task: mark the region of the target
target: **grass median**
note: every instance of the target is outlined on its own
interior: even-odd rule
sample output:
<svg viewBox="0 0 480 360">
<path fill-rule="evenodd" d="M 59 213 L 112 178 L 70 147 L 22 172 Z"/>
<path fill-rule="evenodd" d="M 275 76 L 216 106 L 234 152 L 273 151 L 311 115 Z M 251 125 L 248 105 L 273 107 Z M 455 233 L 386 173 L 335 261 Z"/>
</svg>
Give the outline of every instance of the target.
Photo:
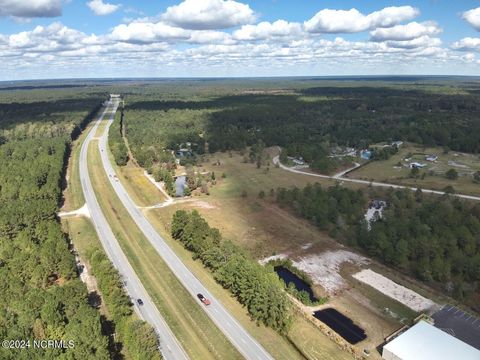
<svg viewBox="0 0 480 360">
<path fill-rule="evenodd" d="M 98 201 L 115 235 L 134 270 L 165 320 L 185 350 L 192 359 L 241 359 L 242 357 L 215 325 L 181 284 L 137 226 L 121 203 L 110 184 L 102 165 L 97 141 L 92 141 L 88 150 L 88 159 L 89 171 Z"/>
<path fill-rule="evenodd" d="M 67 211 L 75 210 L 81 207 L 85 202 L 79 174 L 79 162 L 81 147 L 81 145 L 95 123 L 95 121 L 92 121 L 75 141 L 72 142 L 71 147 L 71 154 L 69 160 L 66 179 L 67 183 L 67 187 L 63 193 L 64 201 L 62 210 Z"/>
</svg>

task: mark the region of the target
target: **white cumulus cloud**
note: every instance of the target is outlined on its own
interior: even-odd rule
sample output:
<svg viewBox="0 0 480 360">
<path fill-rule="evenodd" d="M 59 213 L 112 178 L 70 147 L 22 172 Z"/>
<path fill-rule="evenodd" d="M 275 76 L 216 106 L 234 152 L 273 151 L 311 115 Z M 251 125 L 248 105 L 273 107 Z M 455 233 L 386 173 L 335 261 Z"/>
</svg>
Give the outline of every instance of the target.
<svg viewBox="0 0 480 360">
<path fill-rule="evenodd" d="M 21 18 L 52 17 L 56 17 L 62 15 L 62 0 L 0 0 L 0 16 L 11 16 Z"/>
<path fill-rule="evenodd" d="M 132 43 L 150 43 L 163 41 L 186 40 L 190 38 L 190 31 L 169 25 L 161 22 L 157 23 L 143 22 L 135 22 L 128 24 L 122 24 L 115 27 L 112 31 L 110 37 L 112 40 Z"/>
<path fill-rule="evenodd" d="M 92 0 L 87 3 L 87 6 L 97 15 L 101 16 L 108 15 L 116 11 L 120 8 L 121 5 L 117 4 L 104 3 L 102 0 Z"/>
<path fill-rule="evenodd" d="M 428 35 L 424 35 L 410 40 L 399 40 L 401 41 L 390 40 L 385 43 L 390 47 L 394 48 L 413 49 L 418 48 L 437 47 L 441 45 L 441 40 L 437 38 L 432 38 Z"/>
<path fill-rule="evenodd" d="M 480 7 L 478 7 L 464 12 L 462 18 L 465 20 L 473 27 L 477 30 L 480 31 Z"/>
<path fill-rule="evenodd" d="M 363 14 L 354 8 L 347 10 L 340 10 L 324 9 L 318 12 L 314 17 L 309 20 L 304 22 L 305 29 L 309 32 L 314 33 L 355 33 L 382 27 L 392 27 L 404 21 L 410 20 L 419 15 L 419 10 L 410 6 L 401 6 L 399 7 L 387 7 L 381 10 L 373 12 L 367 15 Z"/>
<path fill-rule="evenodd" d="M 285 37 L 298 36 L 302 34 L 302 28 L 301 24 L 288 22 L 284 20 L 278 20 L 272 23 L 268 22 L 261 22 L 255 25 L 244 25 L 238 30 L 233 33 L 233 38 L 240 40 L 262 40 L 274 37 Z"/>
<path fill-rule="evenodd" d="M 166 11 L 161 17 L 161 19 L 173 25 L 187 29 L 198 30 L 204 30 L 223 29 L 245 24 L 251 23 L 255 21 L 255 15 L 252 9 L 246 4 L 231 0 L 185 0 L 178 5 L 168 7 Z"/>
<path fill-rule="evenodd" d="M 376 41 L 383 41 L 388 40 L 401 41 L 412 40 L 419 37 L 427 35 L 429 36 L 441 34 L 442 30 L 435 22 L 424 22 L 422 23 L 412 22 L 405 25 L 398 25 L 388 28 L 379 28 L 374 30 L 370 32 L 371 40 Z"/>
<path fill-rule="evenodd" d="M 480 51 L 480 38 L 477 38 L 467 37 L 455 42 L 452 44 L 452 48 L 456 50 L 469 51 L 471 50 Z"/>
</svg>

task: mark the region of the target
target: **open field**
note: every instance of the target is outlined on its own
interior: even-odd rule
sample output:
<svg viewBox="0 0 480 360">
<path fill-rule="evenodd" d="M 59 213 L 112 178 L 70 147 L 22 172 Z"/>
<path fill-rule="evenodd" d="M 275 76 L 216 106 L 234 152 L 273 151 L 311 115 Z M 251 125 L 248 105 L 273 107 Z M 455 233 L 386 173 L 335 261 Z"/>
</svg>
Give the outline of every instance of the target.
<svg viewBox="0 0 480 360">
<path fill-rule="evenodd" d="M 310 178 L 304 175 L 292 173 L 288 174 L 283 170 L 274 166 L 271 160 L 278 152 L 278 148 L 270 148 L 267 150 L 269 162 L 258 169 L 254 163 L 245 163 L 242 154 L 238 152 L 221 152 L 204 156 L 200 161 L 201 165 L 200 168 L 215 172 L 217 179 L 220 179 L 222 174 L 226 173 L 226 178 L 222 180 L 220 184 L 212 188 L 211 195 L 216 198 L 223 198 L 240 197 L 243 191 L 246 191 L 249 199 L 257 198 L 259 191 L 263 190 L 268 195 L 271 189 L 276 189 L 279 187 L 293 187 L 291 186 L 303 187 L 309 183 L 319 182 L 327 186 L 335 185 L 336 181 L 326 179 Z M 213 165 L 218 163 L 219 161 L 220 165 Z"/>
<path fill-rule="evenodd" d="M 442 190 L 448 186 L 453 186 L 456 192 L 463 194 L 474 195 L 480 195 L 480 185 L 473 182 L 473 173 L 480 170 L 480 155 L 468 154 L 454 151 L 450 151 L 446 155 L 441 147 L 425 147 L 418 145 L 407 143 L 402 146 L 397 154 L 393 155 L 390 159 L 382 161 L 373 161 L 362 167 L 349 173 L 347 176 L 352 178 L 398 184 L 437 190 Z M 417 178 L 410 177 L 410 168 L 408 167 L 409 162 L 418 162 L 427 165 L 421 169 Z M 459 176 L 457 180 L 450 180 L 445 177 L 445 172 L 453 168 L 458 172 Z M 427 155 L 435 155 L 439 158 L 434 162 L 430 162 L 425 159 Z M 404 159 L 411 159 L 408 162 Z"/>
<path fill-rule="evenodd" d="M 211 226 L 218 227 L 224 236 L 242 245 L 256 258 L 282 253 L 287 253 L 294 258 L 340 249 L 340 245 L 306 221 L 297 218 L 288 212 L 276 206 L 269 194 L 269 188 L 280 186 L 305 186 L 311 179 L 303 175 L 285 172 L 280 169 L 270 168 L 269 174 L 257 169 L 254 164 L 244 164 L 239 154 L 214 154 L 209 164 L 204 162 L 202 168 L 216 173 L 218 181 L 210 190 L 210 196 L 194 197 L 192 201 L 146 212 L 151 222 L 164 236 L 179 255 L 198 277 L 211 282 L 211 291 L 224 301 L 230 297 L 228 293 L 223 296 L 214 289 L 218 286 L 199 262 L 191 260 L 191 253 L 185 250 L 181 244 L 173 242 L 168 235 L 169 225 L 173 214 L 177 209 L 198 210 Z M 377 304 L 376 299 L 371 299 L 365 295 L 370 295 L 370 290 L 357 289 L 348 281 L 347 289 L 331 299 L 327 304 L 344 312 L 367 330 L 369 338 L 358 345 L 360 349 L 364 347 L 372 349 L 383 341 L 383 336 L 392 332 L 402 326 L 401 320 L 414 318 L 415 313 L 404 310 L 402 305 L 386 297 L 382 299 L 382 304 Z M 319 351 L 319 347 L 312 347 L 312 343 L 321 344 L 321 348 L 326 348 L 324 342 L 334 344 L 326 338 L 323 342 L 315 337 L 324 338 L 319 331 L 312 332 L 305 330 L 314 326 L 304 319 L 294 321 L 289 337 L 301 349 L 312 355 Z M 243 187 L 248 187 L 249 194 L 247 198 L 240 196 Z M 260 190 L 264 190 L 267 194 L 265 199 L 259 199 L 257 195 Z M 317 294 L 324 295 L 324 289 L 313 287 Z M 353 274 L 361 268 L 356 267 L 347 273 Z M 393 312 L 398 308 L 403 311 L 400 316 Z M 385 312 L 385 308 L 393 309 L 390 314 Z M 226 178 L 221 178 L 222 171 L 227 174 Z M 327 186 L 336 182 L 326 180 Z M 211 165 L 218 160 L 221 165 Z M 330 358 L 325 353 L 322 358 Z M 234 305 L 239 306 L 235 301 L 229 308 Z M 309 337 L 305 337 L 304 333 L 309 333 Z M 243 315 L 241 311 L 237 316 Z"/>
<path fill-rule="evenodd" d="M 141 232 L 123 207 L 110 185 L 102 166 L 96 140 L 91 142 L 89 149 L 89 169 L 98 200 L 122 248 L 135 271 L 170 328 L 191 358 L 214 359 L 239 359 L 242 357 L 200 308 L 198 303 L 190 296 Z"/>
<path fill-rule="evenodd" d="M 248 331 L 277 359 L 299 359 L 304 358 L 288 340 L 269 328 L 262 325 L 258 325 L 251 321 L 247 311 L 233 298 L 229 292 L 216 283 L 211 274 L 201 263 L 192 259 L 192 255 L 179 243 L 170 238 L 169 226 L 173 212 L 181 206 L 214 211 L 217 207 L 206 197 L 186 203 L 170 206 L 165 208 L 145 211 L 149 220 L 164 238 L 186 265 L 209 289 Z M 312 359 L 351 359 L 350 355 L 340 351 L 336 345 L 317 330 L 302 317 L 295 317 L 293 329 L 288 336 L 302 352 L 310 355 Z M 139 192 L 143 189 L 136 182 L 135 186 Z M 114 165 L 117 171 L 120 169 Z M 301 344 L 296 342 L 301 340 Z"/>
</svg>

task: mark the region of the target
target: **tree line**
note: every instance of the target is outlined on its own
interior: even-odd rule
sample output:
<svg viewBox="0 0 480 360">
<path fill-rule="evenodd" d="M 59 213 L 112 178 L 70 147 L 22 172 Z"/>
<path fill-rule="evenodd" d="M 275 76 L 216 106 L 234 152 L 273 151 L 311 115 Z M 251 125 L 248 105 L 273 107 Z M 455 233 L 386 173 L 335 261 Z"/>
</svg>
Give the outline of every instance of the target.
<svg viewBox="0 0 480 360">
<path fill-rule="evenodd" d="M 132 315 L 133 311 L 133 307 L 129 297 L 126 293 L 123 284 L 123 280 L 103 251 L 99 248 L 91 247 L 87 253 L 88 261 L 92 268 L 92 273 L 97 280 L 98 286 L 106 305 L 115 325 L 115 331 L 117 335 L 116 340 L 119 344 L 115 344 L 115 348 L 123 344 L 128 355 L 134 359 L 151 359 L 149 360 L 162 359 L 159 350 L 158 337 L 154 330 L 151 326 Z"/>
<path fill-rule="evenodd" d="M 123 121 L 124 115 L 122 107 L 121 111 L 116 113 L 115 119 L 111 125 L 109 130 L 108 139 L 110 151 L 111 151 L 115 161 L 118 166 L 125 166 L 129 159 L 128 150 L 123 137 Z"/>
<path fill-rule="evenodd" d="M 205 266 L 211 270 L 217 282 L 230 291 L 247 309 L 252 319 L 262 323 L 282 333 L 286 333 L 291 322 L 290 303 L 284 291 L 284 284 L 278 277 L 271 267 L 263 267 L 252 259 L 242 250 L 231 242 L 223 239 L 218 229 L 210 227 L 197 211 L 187 212 L 179 209 L 173 216 L 171 230 L 172 237 L 180 241 L 189 250 L 193 252 L 195 258 L 200 259 Z"/>
</svg>

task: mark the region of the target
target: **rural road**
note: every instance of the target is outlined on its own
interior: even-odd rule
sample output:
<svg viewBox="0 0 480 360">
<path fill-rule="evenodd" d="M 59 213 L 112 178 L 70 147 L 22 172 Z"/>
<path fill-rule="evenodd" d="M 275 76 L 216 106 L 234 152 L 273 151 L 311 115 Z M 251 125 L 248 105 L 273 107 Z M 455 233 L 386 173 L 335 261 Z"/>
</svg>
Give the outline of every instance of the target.
<svg viewBox="0 0 480 360">
<path fill-rule="evenodd" d="M 98 127 L 107 113 L 112 121 L 119 103 L 110 101 L 92 129 L 91 129 L 81 147 L 80 160 L 80 175 L 82 188 L 91 219 L 105 251 L 115 267 L 118 270 L 125 282 L 125 287 L 129 295 L 133 300 L 135 310 L 139 317 L 146 321 L 153 326 L 160 339 L 160 349 L 164 358 L 168 360 L 187 360 L 188 357 L 151 300 L 128 261 L 112 231 L 101 209 L 94 192 L 88 172 L 87 155 L 89 143 L 94 137 Z M 142 299 L 144 304 L 140 306 L 135 302 L 138 297 Z"/>
<path fill-rule="evenodd" d="M 123 186 L 115 177 L 115 172 L 110 161 L 108 154 L 108 131 L 112 122 L 113 114 L 99 141 L 99 147 L 103 165 L 111 184 L 118 196 L 120 200 L 127 210 L 134 221 L 162 258 L 190 294 L 198 301 L 197 294 L 201 293 L 206 297 L 211 300 L 211 305 L 207 307 L 202 304 L 202 308 L 229 340 L 246 359 L 253 360 L 274 359 L 229 313 L 221 304 L 202 284 L 189 270 L 165 241 L 157 232 L 132 200 Z"/>
<path fill-rule="evenodd" d="M 374 186 L 379 187 L 387 187 L 399 189 L 408 189 L 414 191 L 420 189 L 423 193 L 427 193 L 441 195 L 445 195 L 445 192 L 427 189 L 411 187 L 400 185 L 378 182 L 373 182 L 364 180 L 347 178 L 343 177 L 345 172 L 331 176 L 313 173 L 308 172 L 288 167 L 282 164 L 279 160 L 279 156 L 278 155 L 273 158 L 273 164 L 278 164 L 281 169 L 295 173 L 321 178 L 335 180 L 339 180 L 347 182 L 356 183 Z M 476 196 L 460 194 L 448 194 L 450 195 L 469 200 L 480 201 L 480 197 Z M 348 169 L 346 172 L 353 170 L 354 169 Z"/>
</svg>

